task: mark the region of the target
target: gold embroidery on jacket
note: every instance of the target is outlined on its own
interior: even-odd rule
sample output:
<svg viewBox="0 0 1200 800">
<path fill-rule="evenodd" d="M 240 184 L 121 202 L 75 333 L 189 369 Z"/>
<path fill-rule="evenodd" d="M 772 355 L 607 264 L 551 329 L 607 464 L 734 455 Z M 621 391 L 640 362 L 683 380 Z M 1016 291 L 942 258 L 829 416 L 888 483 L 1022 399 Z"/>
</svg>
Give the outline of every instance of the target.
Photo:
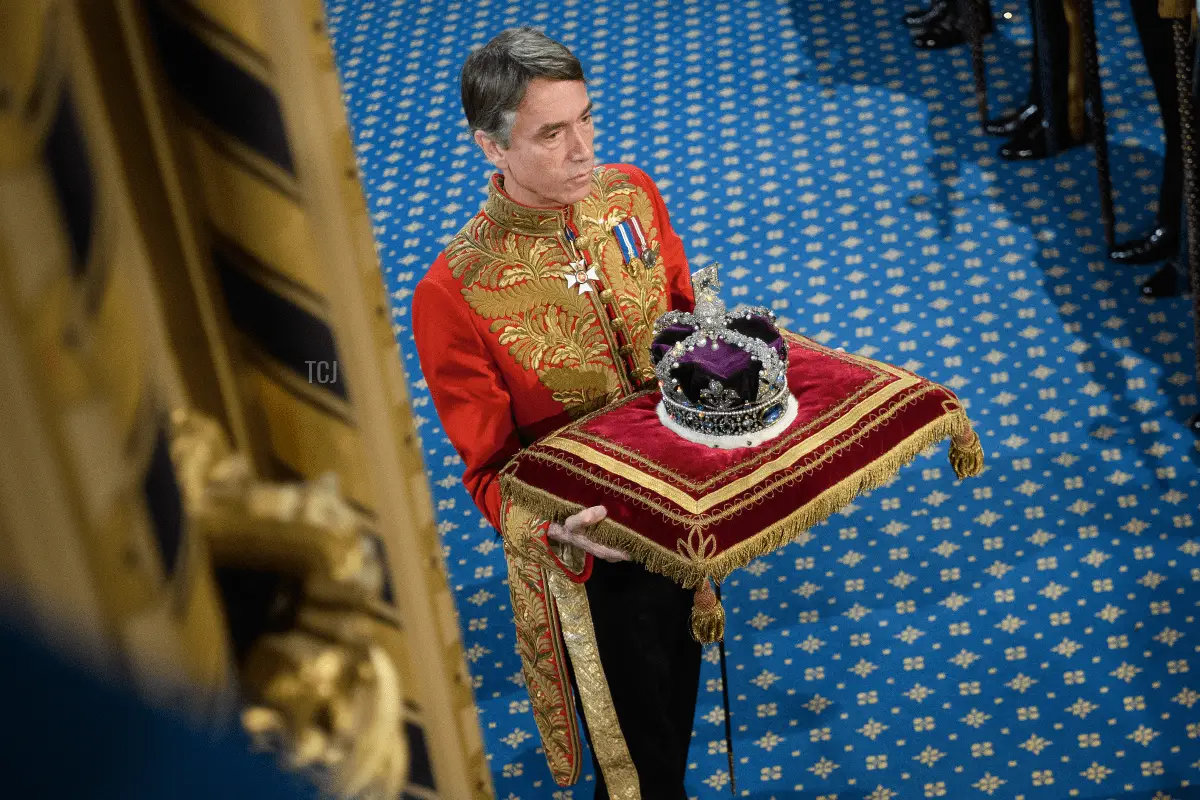
<svg viewBox="0 0 1200 800">
<path fill-rule="evenodd" d="M 557 571 L 548 574 L 548 584 L 558 608 L 563 640 L 570 655 L 595 754 L 606 783 L 610 800 L 641 800 L 640 781 L 617 717 L 608 682 L 601 663 L 599 649 L 585 586 L 574 583 Z"/>
<path fill-rule="evenodd" d="M 666 276 L 663 262 L 659 258 L 653 267 L 631 270 L 625 265 L 620 246 L 612 229 L 616 224 L 633 216 L 638 218 L 650 246 L 658 250 L 659 232 L 653 224 L 654 216 L 649 194 L 630 182 L 623 173 L 613 170 L 604 174 L 609 181 L 601 180 L 599 203 L 593 203 L 596 193 L 580 203 L 579 220 L 601 226 L 604 233 L 596 238 L 602 243 L 596 260 L 602 267 L 607 284 L 613 290 L 619 314 L 624 319 L 636 366 L 643 369 L 651 366 L 649 350 L 653 337 L 652 329 L 655 320 L 668 309 L 669 296 L 666 290 Z M 609 211 L 602 211 L 607 204 Z"/>
<path fill-rule="evenodd" d="M 506 544 L 505 549 L 517 644 L 532 710 L 541 738 L 545 755 L 555 781 L 561 786 L 575 784 L 580 774 L 582 750 L 558 612 L 548 582 L 549 574 L 559 571 L 544 543 L 532 535 L 537 522 L 526 510 L 507 502 L 502 523 Z"/>
<path fill-rule="evenodd" d="M 462 283 L 462 294 L 474 312 L 490 323 L 490 330 L 522 368 L 532 370 L 573 418 L 596 410 L 625 394 L 624 366 L 610 343 L 607 322 L 599 317 L 597 295 L 568 288 L 563 276 L 569 268 L 569 255 L 559 238 L 565 213 L 548 210 L 525 209 L 505 197 L 493 185 L 485 213 L 473 219 L 448 245 L 446 253 L 452 275 Z M 657 240 L 650 197 L 616 169 L 596 171 L 591 194 L 572 209 L 577 229 L 590 241 L 588 248 L 614 298 L 638 367 L 648 367 L 652 322 L 666 309 L 665 274 L 661 262 L 635 276 L 628 273 L 610 226 L 636 214 L 652 246 Z"/>
<path fill-rule="evenodd" d="M 452 274 L 467 288 L 501 289 L 526 282 L 559 277 L 564 269 L 565 259 L 557 240 L 551 237 L 515 234 L 493 223 L 484 216 L 476 216 L 452 241 L 446 250 Z"/>
</svg>

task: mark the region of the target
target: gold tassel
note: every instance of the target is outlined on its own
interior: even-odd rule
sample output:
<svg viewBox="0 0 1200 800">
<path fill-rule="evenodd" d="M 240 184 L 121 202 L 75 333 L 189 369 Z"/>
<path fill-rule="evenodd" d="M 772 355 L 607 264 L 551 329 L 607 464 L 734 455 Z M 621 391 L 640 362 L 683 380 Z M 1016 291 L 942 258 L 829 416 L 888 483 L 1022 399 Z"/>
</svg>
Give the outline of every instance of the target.
<svg viewBox="0 0 1200 800">
<path fill-rule="evenodd" d="M 959 479 L 977 476 L 982 472 L 984 464 L 984 452 L 978 434 L 968 428 L 969 438 L 964 441 L 957 436 L 952 438 L 949 454 L 950 463 Z"/>
<path fill-rule="evenodd" d="M 691 632 L 694 639 L 702 644 L 708 644 L 721 640 L 724 634 L 725 614 L 723 607 L 717 598 L 707 578 L 697 588 L 694 595 L 694 604 L 690 615 Z"/>
</svg>

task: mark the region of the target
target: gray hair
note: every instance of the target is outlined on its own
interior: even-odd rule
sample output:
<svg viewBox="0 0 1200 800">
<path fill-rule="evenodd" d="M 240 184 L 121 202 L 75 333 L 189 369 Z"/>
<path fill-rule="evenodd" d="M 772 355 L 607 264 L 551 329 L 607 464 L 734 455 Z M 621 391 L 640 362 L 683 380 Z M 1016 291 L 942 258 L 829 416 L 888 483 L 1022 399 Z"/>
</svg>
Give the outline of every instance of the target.
<svg viewBox="0 0 1200 800">
<path fill-rule="evenodd" d="M 472 133 L 477 129 L 507 149 L 511 144 L 511 133 L 517 109 L 523 100 L 529 84 L 535 78 L 568 81 L 586 81 L 581 63 L 565 46 L 529 26 L 505 30 L 469 56 L 464 64 L 461 75 L 461 92 L 463 108 Z"/>
</svg>

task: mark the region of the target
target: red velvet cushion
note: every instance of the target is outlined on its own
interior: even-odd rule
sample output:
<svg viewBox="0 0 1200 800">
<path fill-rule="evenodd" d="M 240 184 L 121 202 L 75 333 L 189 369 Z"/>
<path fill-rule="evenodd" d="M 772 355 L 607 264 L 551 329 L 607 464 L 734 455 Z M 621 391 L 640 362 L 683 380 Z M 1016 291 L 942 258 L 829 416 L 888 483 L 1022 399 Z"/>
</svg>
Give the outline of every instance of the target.
<svg viewBox="0 0 1200 800">
<path fill-rule="evenodd" d="M 568 425 L 517 454 L 500 477 L 503 495 L 541 517 L 559 519 L 591 505 L 606 505 L 609 517 L 590 531 L 594 540 L 624 549 L 638 561 L 691 587 L 707 576 L 720 581 L 734 569 L 775 548 L 847 505 L 859 492 L 883 484 L 918 453 L 948 436 L 967 437 L 971 426 L 954 392 L 897 367 L 824 347 L 808 339 L 789 333 L 789 385 L 800 409 L 796 420 L 779 437 L 756 447 L 722 450 L 691 442 L 665 428 L 656 415 L 659 392 L 641 392 Z"/>
</svg>

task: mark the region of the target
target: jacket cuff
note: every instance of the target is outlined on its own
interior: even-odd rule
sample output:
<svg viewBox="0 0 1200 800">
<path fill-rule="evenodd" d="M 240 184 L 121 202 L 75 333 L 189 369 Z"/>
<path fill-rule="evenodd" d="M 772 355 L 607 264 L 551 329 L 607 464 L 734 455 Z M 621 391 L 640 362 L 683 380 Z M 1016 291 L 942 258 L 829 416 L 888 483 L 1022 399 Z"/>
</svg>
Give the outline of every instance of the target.
<svg viewBox="0 0 1200 800">
<path fill-rule="evenodd" d="M 591 554 L 569 545 L 552 540 L 548 536 L 548 531 L 551 523 L 546 521 L 539 524 L 536 530 L 537 537 L 545 544 L 546 548 L 554 562 L 568 579 L 575 583 L 585 583 L 591 574 L 594 558 Z"/>
</svg>

